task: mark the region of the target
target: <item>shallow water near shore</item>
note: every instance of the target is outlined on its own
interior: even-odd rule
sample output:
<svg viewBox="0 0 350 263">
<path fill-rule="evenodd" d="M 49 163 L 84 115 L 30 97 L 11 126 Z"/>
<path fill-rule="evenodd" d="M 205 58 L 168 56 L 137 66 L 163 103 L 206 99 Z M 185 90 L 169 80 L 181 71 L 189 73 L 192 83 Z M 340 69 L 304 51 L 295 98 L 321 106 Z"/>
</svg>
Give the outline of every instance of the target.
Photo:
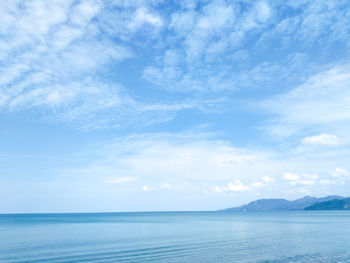
<svg viewBox="0 0 350 263">
<path fill-rule="evenodd" d="M 100 213 L 78 214 L 30 214 L 0 215 L 0 262 L 4 263 L 11 262 L 23 263 L 38 262 L 74 263 L 81 262 L 163 262 L 169 263 L 184 262 L 190 263 L 194 262 L 209 263 L 218 262 L 222 263 L 231 262 L 350 262 L 350 211 L 291 211 L 287 212 L 254 213 L 226 212 L 168 212 L 136 213 Z"/>
</svg>

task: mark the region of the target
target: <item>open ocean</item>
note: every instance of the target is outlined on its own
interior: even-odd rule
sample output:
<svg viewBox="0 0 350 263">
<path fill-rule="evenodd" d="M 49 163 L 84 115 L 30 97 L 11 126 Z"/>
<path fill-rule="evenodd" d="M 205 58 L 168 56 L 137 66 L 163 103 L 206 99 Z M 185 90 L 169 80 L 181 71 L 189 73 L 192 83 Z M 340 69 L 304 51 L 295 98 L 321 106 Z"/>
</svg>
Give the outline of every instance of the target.
<svg viewBox="0 0 350 263">
<path fill-rule="evenodd" d="M 269 262 L 350 262 L 350 211 L 297 211 L 293 212 L 244 213 L 236 212 L 180 212 L 124 213 L 66 214 L 32 214 L 0 215 L 0 263 L 12 262 L 20 263 L 40 262 L 44 263 L 111 262 L 160 262 L 169 263 L 184 262 L 188 263 Z"/>
</svg>

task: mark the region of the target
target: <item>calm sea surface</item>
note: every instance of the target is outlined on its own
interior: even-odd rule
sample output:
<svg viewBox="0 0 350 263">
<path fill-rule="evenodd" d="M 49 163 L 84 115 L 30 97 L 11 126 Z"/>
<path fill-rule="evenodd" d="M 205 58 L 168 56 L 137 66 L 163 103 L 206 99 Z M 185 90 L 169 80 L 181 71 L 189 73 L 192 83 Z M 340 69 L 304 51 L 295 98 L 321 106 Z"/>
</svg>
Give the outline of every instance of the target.
<svg viewBox="0 0 350 263">
<path fill-rule="evenodd" d="M 247 213 L 225 212 L 182 212 L 160 213 L 112 213 L 90 214 L 37 214 L 15 215 L 0 215 L 0 262 L 27 262 L 62 262 L 164 262 L 169 263 L 184 262 L 189 263 L 196 262 L 200 263 L 255 262 L 350 262 L 350 211 L 304 211 L 296 212 Z"/>
</svg>

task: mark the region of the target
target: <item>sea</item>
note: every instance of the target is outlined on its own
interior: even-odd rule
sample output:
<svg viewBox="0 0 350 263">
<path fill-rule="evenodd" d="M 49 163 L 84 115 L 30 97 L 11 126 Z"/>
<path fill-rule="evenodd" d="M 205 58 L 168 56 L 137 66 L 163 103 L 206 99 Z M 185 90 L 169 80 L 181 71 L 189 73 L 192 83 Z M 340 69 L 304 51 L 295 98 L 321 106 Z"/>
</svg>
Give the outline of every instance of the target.
<svg viewBox="0 0 350 263">
<path fill-rule="evenodd" d="M 283 212 L 158 212 L 124 213 L 38 214 L 0 214 L 0 263 L 36 263 L 121 262 L 203 263 L 266 262 L 350 262 L 350 211 L 287 211 Z"/>
</svg>

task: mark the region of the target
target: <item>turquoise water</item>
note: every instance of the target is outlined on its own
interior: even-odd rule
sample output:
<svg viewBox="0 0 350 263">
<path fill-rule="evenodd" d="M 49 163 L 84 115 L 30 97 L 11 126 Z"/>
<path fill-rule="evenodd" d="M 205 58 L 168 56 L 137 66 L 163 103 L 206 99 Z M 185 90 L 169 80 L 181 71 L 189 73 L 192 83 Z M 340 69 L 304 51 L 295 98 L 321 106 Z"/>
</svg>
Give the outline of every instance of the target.
<svg viewBox="0 0 350 263">
<path fill-rule="evenodd" d="M 37 214 L 15 215 L 0 215 L 0 262 L 27 262 L 62 262 L 164 262 L 169 263 L 184 262 L 188 263 L 241 262 L 350 262 L 350 211 L 302 211 L 296 212 L 247 213 L 223 212 L 182 212 L 160 213 L 112 213 L 90 214 Z"/>
</svg>

